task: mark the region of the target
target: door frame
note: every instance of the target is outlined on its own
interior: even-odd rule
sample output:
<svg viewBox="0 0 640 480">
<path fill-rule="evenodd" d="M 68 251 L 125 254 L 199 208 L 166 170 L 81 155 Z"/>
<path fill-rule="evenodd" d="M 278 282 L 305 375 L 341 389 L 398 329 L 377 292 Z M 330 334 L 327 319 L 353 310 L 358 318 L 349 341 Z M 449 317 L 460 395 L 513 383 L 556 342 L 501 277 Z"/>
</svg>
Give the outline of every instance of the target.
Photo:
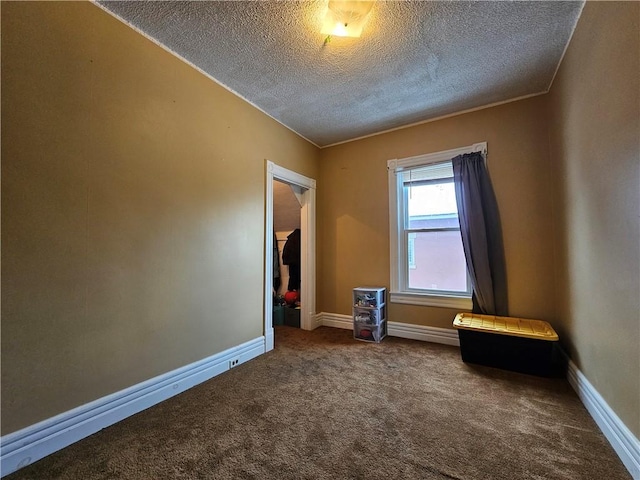
<svg viewBox="0 0 640 480">
<path fill-rule="evenodd" d="M 266 351 L 271 351 L 274 347 L 273 310 L 273 298 L 272 294 L 273 282 L 273 233 L 274 229 L 273 208 L 273 181 L 277 180 L 292 185 L 300 186 L 303 190 L 301 208 L 301 328 L 305 330 L 313 330 L 318 326 L 316 310 L 316 180 L 287 169 L 266 159 L 266 191 L 265 232 L 264 326 L 266 345 Z"/>
</svg>

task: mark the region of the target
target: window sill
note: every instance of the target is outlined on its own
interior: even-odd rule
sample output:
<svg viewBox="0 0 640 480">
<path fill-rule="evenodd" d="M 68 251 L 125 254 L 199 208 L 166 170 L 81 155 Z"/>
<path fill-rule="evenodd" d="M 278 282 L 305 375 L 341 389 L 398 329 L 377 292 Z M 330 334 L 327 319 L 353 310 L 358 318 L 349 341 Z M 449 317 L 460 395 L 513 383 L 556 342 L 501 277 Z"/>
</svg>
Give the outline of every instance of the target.
<svg viewBox="0 0 640 480">
<path fill-rule="evenodd" d="M 390 292 L 390 303 L 396 303 L 414 305 L 438 307 L 472 311 L 472 299 L 468 297 L 442 296 L 428 295 L 415 293 L 399 292 Z"/>
</svg>

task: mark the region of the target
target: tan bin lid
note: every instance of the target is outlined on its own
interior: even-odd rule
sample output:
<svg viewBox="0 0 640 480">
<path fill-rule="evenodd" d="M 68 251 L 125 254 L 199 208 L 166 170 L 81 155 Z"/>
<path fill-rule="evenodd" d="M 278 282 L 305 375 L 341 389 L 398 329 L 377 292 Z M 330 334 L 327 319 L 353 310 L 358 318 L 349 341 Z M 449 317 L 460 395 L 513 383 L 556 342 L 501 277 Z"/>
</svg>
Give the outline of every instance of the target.
<svg viewBox="0 0 640 480">
<path fill-rule="evenodd" d="M 470 330 L 487 333 L 498 333 L 506 335 L 535 339 L 551 341 L 557 341 L 559 337 L 550 324 L 544 321 L 511 317 L 505 317 L 489 315 L 484 315 L 468 313 L 460 313 L 456 315 L 453 324 L 454 328 L 460 329 Z"/>
</svg>

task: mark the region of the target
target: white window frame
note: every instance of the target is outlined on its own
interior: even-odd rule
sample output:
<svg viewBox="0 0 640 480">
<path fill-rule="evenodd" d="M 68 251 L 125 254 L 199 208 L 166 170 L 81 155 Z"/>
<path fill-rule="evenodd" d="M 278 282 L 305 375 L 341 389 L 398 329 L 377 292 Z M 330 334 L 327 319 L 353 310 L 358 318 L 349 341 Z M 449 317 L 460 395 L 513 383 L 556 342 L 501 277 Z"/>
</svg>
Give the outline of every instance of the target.
<svg viewBox="0 0 640 480">
<path fill-rule="evenodd" d="M 391 280 L 389 301 L 395 303 L 451 308 L 461 310 L 472 310 L 471 294 L 440 294 L 419 292 L 409 289 L 407 284 L 409 271 L 407 247 L 404 236 L 404 203 L 402 171 L 409 168 L 439 163 L 450 160 L 459 155 L 478 151 L 483 152 L 486 162 L 487 143 L 483 142 L 464 147 L 401 159 L 395 159 L 387 161 L 389 192 L 390 251 L 390 274 Z"/>
</svg>

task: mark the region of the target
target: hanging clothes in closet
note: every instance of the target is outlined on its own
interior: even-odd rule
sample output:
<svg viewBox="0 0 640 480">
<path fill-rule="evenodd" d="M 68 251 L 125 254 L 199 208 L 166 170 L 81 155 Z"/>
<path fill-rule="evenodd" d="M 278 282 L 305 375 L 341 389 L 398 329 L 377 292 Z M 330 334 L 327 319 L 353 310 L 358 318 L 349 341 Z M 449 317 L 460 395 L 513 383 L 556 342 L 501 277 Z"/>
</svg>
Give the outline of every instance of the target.
<svg viewBox="0 0 640 480">
<path fill-rule="evenodd" d="M 281 277 L 279 255 L 276 233 L 274 229 L 273 236 L 273 282 L 274 296 L 276 296 L 281 284 Z"/>
<path fill-rule="evenodd" d="M 283 249 L 283 264 L 288 265 L 289 271 L 289 275 L 288 290 L 291 291 L 295 290 L 300 291 L 301 274 L 300 272 L 301 256 L 301 233 L 300 229 L 295 229 L 288 237 Z"/>
</svg>

